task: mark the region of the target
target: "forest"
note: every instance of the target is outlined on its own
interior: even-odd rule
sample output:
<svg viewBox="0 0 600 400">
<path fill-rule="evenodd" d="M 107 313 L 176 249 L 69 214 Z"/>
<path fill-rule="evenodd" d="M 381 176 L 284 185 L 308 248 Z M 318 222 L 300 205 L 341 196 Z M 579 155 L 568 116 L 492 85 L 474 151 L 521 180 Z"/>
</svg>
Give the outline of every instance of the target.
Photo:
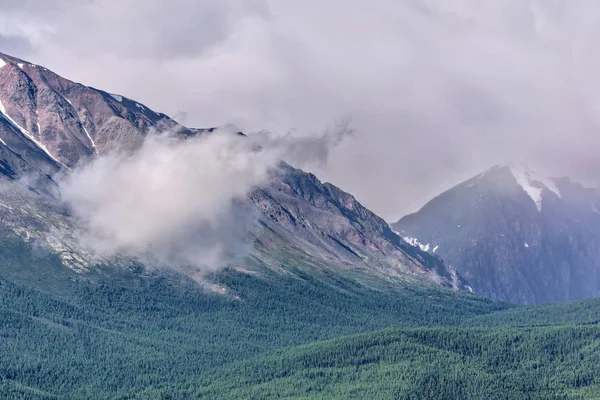
<svg viewBox="0 0 600 400">
<path fill-rule="evenodd" d="M 600 393 L 595 378 L 598 374 L 600 299 L 555 305 L 519 306 L 496 302 L 471 294 L 426 286 L 404 285 L 382 292 L 338 276 L 334 286 L 299 270 L 286 277 L 277 274 L 257 276 L 226 270 L 214 278 L 230 290 L 228 295 L 215 294 L 192 281 L 176 275 L 139 276 L 131 279 L 71 280 L 61 283 L 70 290 L 6 279 L 0 281 L 0 391 L 10 398 L 40 399 L 129 398 L 358 398 L 439 399 L 592 398 Z"/>
</svg>

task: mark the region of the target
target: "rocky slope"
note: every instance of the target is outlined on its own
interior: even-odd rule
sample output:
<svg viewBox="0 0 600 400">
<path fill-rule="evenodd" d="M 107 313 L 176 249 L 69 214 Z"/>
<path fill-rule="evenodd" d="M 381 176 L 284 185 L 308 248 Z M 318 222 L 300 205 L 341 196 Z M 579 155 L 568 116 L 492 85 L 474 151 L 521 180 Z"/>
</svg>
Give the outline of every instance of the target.
<svg viewBox="0 0 600 400">
<path fill-rule="evenodd" d="M 80 160 L 118 148 L 126 150 L 136 148 L 151 129 L 190 132 L 165 115 L 154 111 L 143 105 L 120 95 L 115 95 L 70 81 L 43 67 L 0 53 L 0 111 L 2 115 L 0 137 L 4 143 L 0 143 L 22 156 L 25 162 L 30 162 L 30 158 L 42 158 L 51 160 L 50 164 L 72 167 Z M 35 160 L 31 160 L 31 164 L 46 173 L 55 169 L 43 170 Z M 25 144 L 20 143 L 14 138 L 15 132 L 22 137 Z"/>
<path fill-rule="evenodd" d="M 281 169 L 272 179 L 268 187 L 254 191 L 248 198 L 260 212 L 259 230 L 254 232 L 264 254 L 303 260 L 305 264 L 320 268 L 327 266 L 344 271 L 344 275 L 359 275 L 363 278 L 376 277 L 391 281 L 428 281 L 446 286 L 468 290 L 467 284 L 453 268 L 449 268 L 440 258 L 409 245 L 391 230 L 385 221 L 363 206 L 351 195 L 328 183 L 322 183 L 313 175 L 284 164 Z"/>
<path fill-rule="evenodd" d="M 24 242 L 29 252 L 38 247 L 50 250 L 59 257 L 61 264 L 80 274 L 89 273 L 97 264 L 118 263 L 123 260 L 100 260 L 87 252 L 75 241 L 77 225 L 66 208 L 57 201 L 52 176 L 59 171 L 67 172 L 78 164 L 116 149 L 134 151 L 151 130 L 176 132 L 181 135 L 211 134 L 214 129 L 189 129 L 135 101 L 69 81 L 43 67 L 0 53 L 0 174 L 11 181 L 25 182 L 34 192 L 6 183 L 0 193 L 0 224 L 12 245 L 4 248 L 14 248 L 15 237 Z M 248 229 L 247 236 L 254 246 L 249 256 L 236 268 L 255 273 L 265 268 L 287 274 L 296 269 L 307 270 L 335 283 L 331 276 L 349 275 L 367 284 L 382 287 L 393 282 L 421 282 L 462 289 L 467 288 L 464 280 L 438 257 L 410 246 L 394 233 L 383 220 L 365 208 L 350 195 L 330 184 L 323 184 L 315 176 L 285 165 L 273 174 L 268 187 L 254 190 L 245 202 L 257 219 Z"/>
<path fill-rule="evenodd" d="M 439 255 L 458 270 L 469 282 L 475 292 L 497 299 L 524 303 L 551 302 L 585 298 L 600 295 L 600 225 L 599 198 L 597 190 L 587 189 L 567 178 L 550 179 L 538 177 L 532 171 L 512 166 L 497 166 L 437 196 L 416 213 L 409 215 L 392 225 L 394 230 L 417 246 Z"/>
</svg>

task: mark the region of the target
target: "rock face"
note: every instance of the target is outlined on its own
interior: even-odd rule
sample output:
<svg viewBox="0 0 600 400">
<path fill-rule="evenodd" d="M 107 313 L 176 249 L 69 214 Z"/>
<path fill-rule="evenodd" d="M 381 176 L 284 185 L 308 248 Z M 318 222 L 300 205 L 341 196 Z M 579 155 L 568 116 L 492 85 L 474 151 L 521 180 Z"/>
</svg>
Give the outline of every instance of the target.
<svg viewBox="0 0 600 400">
<path fill-rule="evenodd" d="M 351 195 L 328 183 L 321 183 L 315 176 L 284 164 L 267 187 L 253 192 L 248 199 L 260 212 L 260 230 L 255 237 L 270 254 L 295 254 L 294 258 L 303 259 L 310 263 L 319 263 L 343 269 L 348 274 L 361 274 L 394 279 L 427 281 L 453 288 L 467 289 L 467 283 L 451 268 L 447 267 L 440 258 L 409 245 L 391 230 L 385 221 L 364 207 Z"/>
<path fill-rule="evenodd" d="M 119 95 L 115 95 L 76 83 L 61 77 L 46 68 L 0 53 L 0 99 L 1 105 L 0 132 L 0 145 L 21 156 L 24 162 L 46 174 L 54 172 L 57 165 L 71 167 L 81 160 L 115 149 L 131 150 L 139 146 L 148 132 L 153 129 L 163 130 L 171 130 L 185 133 L 189 131 L 165 115 L 158 113 L 139 103 Z M 38 159 L 51 160 L 51 166 L 43 169 Z"/>
<path fill-rule="evenodd" d="M 597 190 L 587 189 L 567 178 L 543 179 L 524 168 L 504 166 L 493 168 L 437 196 L 416 213 L 406 216 L 392 226 L 399 234 L 420 247 L 436 253 L 453 266 L 467 279 L 475 292 L 497 299 L 523 303 L 555 302 L 596 296 L 600 295 L 600 200 Z"/>
<path fill-rule="evenodd" d="M 53 175 L 116 149 L 132 151 L 139 147 L 148 133 L 155 129 L 161 132 L 167 130 L 183 136 L 211 134 L 215 129 L 189 129 L 135 101 L 69 81 L 42 67 L 0 53 L 0 175 L 13 181 L 27 179 L 27 185 L 33 192 L 14 186 L 0 191 L 0 227 L 11 234 L 11 244 L 16 236 L 29 243 L 56 251 L 65 266 L 80 274 L 90 270 L 98 260 L 86 253 L 75 240 L 76 224 L 65 207 L 46 193 L 53 194 Z M 417 282 L 466 289 L 466 282 L 438 257 L 409 245 L 391 230 L 385 221 L 365 208 L 350 195 L 332 185 L 320 182 L 315 176 L 284 164 L 273 174 L 269 185 L 252 192 L 245 201 L 245 206 L 256 218 L 247 233 L 253 243 L 253 249 L 242 269 L 265 268 L 288 274 L 293 263 L 323 277 L 350 276 L 369 284 L 385 285 L 395 283 Z M 106 264 L 110 260 L 99 260 Z"/>
</svg>

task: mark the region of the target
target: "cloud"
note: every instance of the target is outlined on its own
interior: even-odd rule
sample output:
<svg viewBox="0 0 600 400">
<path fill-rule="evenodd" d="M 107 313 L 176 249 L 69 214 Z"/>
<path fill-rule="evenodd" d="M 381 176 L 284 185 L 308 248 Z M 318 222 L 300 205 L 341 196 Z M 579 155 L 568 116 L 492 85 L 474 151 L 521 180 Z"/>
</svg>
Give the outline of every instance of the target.
<svg viewBox="0 0 600 400">
<path fill-rule="evenodd" d="M 171 267 L 194 275 L 214 270 L 244 257 L 252 246 L 249 233 L 257 216 L 251 206 L 244 202 L 248 193 L 266 183 L 269 176 L 278 166 L 282 158 L 294 160 L 297 165 L 320 164 L 326 162 L 329 150 L 348 129 L 340 128 L 316 137 L 298 138 L 291 135 L 275 138 L 264 132 L 244 137 L 224 130 L 184 140 L 168 134 L 153 134 L 148 137 L 141 148 L 133 153 L 116 152 L 99 158 L 65 175 L 59 182 L 61 195 L 82 225 L 84 233 L 80 243 L 103 257 L 123 256 L 136 257 L 152 265 Z"/>
<path fill-rule="evenodd" d="M 270 0 L 258 1 L 201 1 L 144 2 L 99 0 L 87 2 L 29 0 L 25 2 L 2 2 L 0 16 L 15 23 L 0 30 L 0 35 L 23 35 L 31 45 L 26 56 L 72 79 L 130 97 L 171 115 L 186 112 L 189 125 L 202 127 L 234 123 L 246 130 L 268 129 L 273 132 L 312 131 L 346 115 L 352 115 L 353 125 L 361 134 L 333 150 L 327 167 L 314 168 L 319 177 L 335 182 L 385 218 L 392 219 L 414 209 L 445 188 L 496 163 L 515 161 L 555 174 L 568 174 L 591 183 L 597 183 L 600 111 L 599 77 L 600 57 L 595 47 L 600 28 L 600 3 L 594 0 L 375 0 L 371 2 L 332 0 L 327 2 Z"/>
<path fill-rule="evenodd" d="M 87 0 L 37 0 L 15 1 L 8 0 L 0 5 L 0 15 L 12 22 L 12 26 L 21 27 L 27 25 L 35 29 L 26 30 L 20 33 L 26 37 L 36 36 L 40 30 L 47 31 L 43 42 L 38 42 L 40 51 L 55 52 L 71 48 L 71 56 L 95 57 L 99 52 L 129 59 L 168 60 L 202 55 L 228 38 L 238 22 L 246 18 L 265 18 L 268 14 L 261 1 L 213 0 L 202 0 L 193 4 L 186 0 L 172 0 L 168 4 L 158 0 L 139 1 Z"/>
<path fill-rule="evenodd" d="M 15 35 L 14 36 L 8 35 L 4 35 L 0 34 L 0 47 L 5 53 L 11 54 L 16 52 L 20 52 L 24 54 L 29 54 L 32 50 L 32 44 L 25 38 L 21 36 Z"/>
</svg>

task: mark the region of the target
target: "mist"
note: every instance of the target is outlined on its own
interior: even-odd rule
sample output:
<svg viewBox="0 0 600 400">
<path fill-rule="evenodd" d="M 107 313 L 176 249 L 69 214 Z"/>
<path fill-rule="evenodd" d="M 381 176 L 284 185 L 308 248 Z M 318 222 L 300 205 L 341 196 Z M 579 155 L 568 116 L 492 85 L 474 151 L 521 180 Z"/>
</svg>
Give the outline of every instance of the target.
<svg viewBox="0 0 600 400">
<path fill-rule="evenodd" d="M 167 133 L 151 133 L 136 152 L 112 152 L 66 173 L 58 182 L 62 197 L 81 226 L 80 244 L 103 258 L 118 256 L 133 257 L 151 266 L 171 268 L 197 277 L 243 259 L 252 248 L 253 242 L 250 234 L 257 218 L 256 211 L 245 201 L 248 193 L 264 185 L 283 160 L 291 161 L 297 166 L 322 165 L 327 162 L 330 148 L 351 132 L 347 124 L 341 124 L 317 136 L 296 137 L 292 134 L 274 137 L 265 130 L 245 137 L 226 129 L 186 139 Z"/>
</svg>

